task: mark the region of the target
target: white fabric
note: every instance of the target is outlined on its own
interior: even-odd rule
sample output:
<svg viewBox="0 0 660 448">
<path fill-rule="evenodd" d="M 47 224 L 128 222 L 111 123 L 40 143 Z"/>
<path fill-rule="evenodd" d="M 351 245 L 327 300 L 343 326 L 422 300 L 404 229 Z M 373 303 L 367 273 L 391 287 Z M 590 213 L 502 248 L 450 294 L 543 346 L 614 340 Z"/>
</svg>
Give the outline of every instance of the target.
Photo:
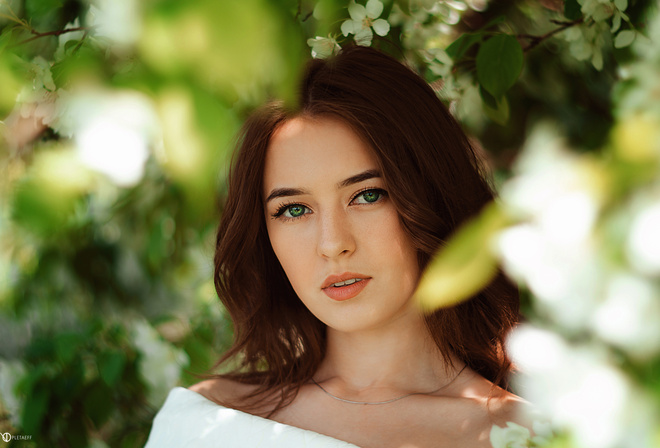
<svg viewBox="0 0 660 448">
<path fill-rule="evenodd" d="M 186 388 L 176 387 L 169 394 L 163 406 L 156 416 L 145 448 L 285 448 L 360 448 L 355 445 L 307 430 L 287 425 L 239 411 L 221 406 Z"/>
</svg>

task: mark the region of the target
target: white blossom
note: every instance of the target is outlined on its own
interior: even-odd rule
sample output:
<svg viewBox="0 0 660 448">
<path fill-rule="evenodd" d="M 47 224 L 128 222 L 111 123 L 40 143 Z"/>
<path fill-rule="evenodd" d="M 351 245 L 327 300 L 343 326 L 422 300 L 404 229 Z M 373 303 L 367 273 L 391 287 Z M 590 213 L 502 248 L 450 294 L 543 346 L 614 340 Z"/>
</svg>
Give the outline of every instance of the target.
<svg viewBox="0 0 660 448">
<path fill-rule="evenodd" d="M 622 118 L 635 119 L 634 115 L 644 115 L 646 120 L 655 123 L 660 115 L 660 102 L 657 98 L 657 93 L 660 89 L 660 76 L 658 76 L 658 68 L 660 64 L 660 45 L 656 45 L 660 40 L 660 15 L 656 15 L 650 22 L 644 34 L 636 33 L 632 48 L 637 57 L 620 69 L 622 78 L 638 87 L 632 89 L 628 89 L 618 103 L 616 111 L 618 116 Z M 660 144 L 655 144 L 656 151 L 660 154 Z M 660 141 L 655 137 L 654 142 Z"/>
<path fill-rule="evenodd" d="M 589 60 L 597 70 L 601 70 L 604 64 L 603 55 L 603 50 L 608 44 L 611 35 L 618 32 L 614 39 L 615 47 L 621 48 L 631 44 L 637 34 L 632 30 L 621 30 L 622 21 L 630 22 L 629 17 L 624 13 L 628 6 L 628 0 L 578 0 L 585 20 L 580 25 L 574 26 L 561 33 L 564 39 L 569 42 L 569 51 L 577 60 Z"/>
<path fill-rule="evenodd" d="M 434 74 L 444 78 L 450 77 L 453 66 L 454 61 L 452 59 L 446 52 L 446 51 L 440 48 L 433 48 L 426 51 L 428 52 L 427 61 L 429 65 L 429 68 Z"/>
<path fill-rule="evenodd" d="M 92 0 L 87 17 L 87 22 L 94 30 L 94 36 L 108 38 L 114 43 L 120 46 L 129 46 L 135 43 L 140 36 L 141 30 L 141 19 L 140 2 L 137 0 Z"/>
<path fill-rule="evenodd" d="M 535 435 L 531 439 L 532 443 L 538 446 L 544 446 L 549 444 L 554 435 L 552 425 L 549 421 L 545 420 L 534 420 L 533 423 L 532 428 Z"/>
<path fill-rule="evenodd" d="M 57 118 L 51 125 L 60 135 L 73 138 L 81 161 L 88 167 L 107 176 L 117 185 L 127 187 L 134 185 L 140 181 L 144 173 L 144 167 L 152 146 L 159 144 L 160 138 L 158 121 L 153 106 L 146 96 L 132 91 L 121 91 L 109 92 L 98 90 L 89 90 L 72 93 L 61 90 L 57 104 Z"/>
<path fill-rule="evenodd" d="M 133 323 L 132 335 L 134 344 L 141 354 L 139 362 L 139 371 L 149 388 L 147 398 L 150 404 L 156 407 L 160 407 L 171 389 L 177 385 L 183 366 L 188 363 L 188 358 L 184 351 L 178 349 L 163 340 L 155 329 L 145 321 L 139 320 Z"/>
<path fill-rule="evenodd" d="M 454 25 L 460 21 L 461 14 L 469 8 L 464 2 L 454 1 L 422 0 L 413 1 L 409 5 L 408 12 L 404 12 L 396 2 L 392 8 L 388 20 L 390 24 L 402 27 L 402 36 L 406 47 L 422 50 L 428 50 L 441 47 L 446 47 L 449 39 L 454 37 Z"/>
<path fill-rule="evenodd" d="M 370 46 L 373 38 L 374 31 L 380 36 L 384 36 L 388 34 L 390 30 L 390 24 L 384 19 L 378 18 L 382 13 L 384 7 L 381 1 L 377 0 L 368 0 L 366 7 L 356 3 L 352 0 L 348 7 L 350 19 L 344 21 L 341 26 L 341 30 L 344 36 L 348 36 L 350 34 L 354 34 L 355 42 L 359 45 Z"/>
<path fill-rule="evenodd" d="M 513 422 L 507 422 L 507 427 L 501 427 L 497 425 L 493 425 L 490 432 L 490 441 L 493 448 L 525 448 L 529 446 L 531 436 L 530 431 L 526 428 Z"/>
<path fill-rule="evenodd" d="M 515 166 L 515 176 L 503 185 L 501 197 L 502 203 L 512 216 L 518 216 L 522 222 L 505 229 L 500 235 L 496 244 L 496 250 L 502 258 L 505 271 L 514 278 L 524 281 L 539 300 L 537 305 L 554 320 L 568 328 L 578 329 L 584 326 L 596 306 L 601 287 L 600 278 L 602 272 L 592 232 L 601 207 L 602 194 L 598 167 L 565 151 L 562 142 L 556 138 L 556 131 L 550 126 L 540 126 L 528 139 L 528 144 Z"/>
<path fill-rule="evenodd" d="M 557 334 L 527 325 L 522 325 L 515 330 L 509 340 L 509 348 L 513 360 L 526 375 L 518 378 L 519 387 L 526 392 L 526 397 L 537 406 L 544 415 L 548 415 L 559 428 L 571 431 L 577 441 L 577 446 L 588 448 L 606 448 L 618 446 L 618 442 L 626 436 L 626 419 L 634 403 L 631 385 L 620 371 L 609 363 L 601 351 L 586 346 L 574 347 Z"/>
<path fill-rule="evenodd" d="M 53 116 L 57 97 L 56 86 L 52 76 L 50 63 L 40 56 L 36 56 L 31 62 L 28 67 L 32 84 L 25 84 L 16 99 L 17 109 L 18 113 L 24 118 L 33 117 L 42 121 L 45 126 L 49 124 Z"/>
<path fill-rule="evenodd" d="M 595 312 L 592 320 L 595 332 L 604 340 L 622 349 L 633 357 L 639 360 L 647 360 L 660 352 L 660 328 L 657 324 L 660 320 L 660 292 L 651 282 L 644 278 L 626 273 L 617 273 L 606 280 L 606 288 L 605 299 Z"/>
<path fill-rule="evenodd" d="M 326 58 L 339 52 L 341 48 L 337 42 L 336 38 L 330 36 L 326 37 L 317 36 L 317 37 L 308 39 L 307 44 L 311 47 L 311 51 L 312 57 L 322 59 Z"/>
<path fill-rule="evenodd" d="M 640 272 L 649 276 L 660 275 L 660 200 L 644 208 L 636 215 L 632 224 L 626 246 L 626 253 L 629 261 L 634 268 Z"/>
</svg>

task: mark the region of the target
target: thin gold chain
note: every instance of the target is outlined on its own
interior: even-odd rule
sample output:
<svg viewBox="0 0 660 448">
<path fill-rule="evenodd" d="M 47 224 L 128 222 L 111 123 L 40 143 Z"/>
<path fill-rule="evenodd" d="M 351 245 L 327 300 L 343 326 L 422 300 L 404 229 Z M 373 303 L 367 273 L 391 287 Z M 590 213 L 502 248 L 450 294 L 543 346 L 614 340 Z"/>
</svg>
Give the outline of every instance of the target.
<svg viewBox="0 0 660 448">
<path fill-rule="evenodd" d="M 321 389 L 324 393 L 333 398 L 339 401 L 351 404 L 370 405 L 375 405 L 386 404 L 394 402 L 413 395 L 431 395 L 438 392 L 443 389 L 447 387 L 455 381 L 465 369 L 467 367 L 467 363 L 456 375 L 453 379 L 441 387 L 433 391 L 427 392 L 415 392 L 409 393 L 399 397 L 394 398 L 389 400 L 376 402 L 366 402 L 349 400 L 336 396 L 329 392 L 324 388 L 317 382 L 312 378 L 312 382 Z"/>
</svg>

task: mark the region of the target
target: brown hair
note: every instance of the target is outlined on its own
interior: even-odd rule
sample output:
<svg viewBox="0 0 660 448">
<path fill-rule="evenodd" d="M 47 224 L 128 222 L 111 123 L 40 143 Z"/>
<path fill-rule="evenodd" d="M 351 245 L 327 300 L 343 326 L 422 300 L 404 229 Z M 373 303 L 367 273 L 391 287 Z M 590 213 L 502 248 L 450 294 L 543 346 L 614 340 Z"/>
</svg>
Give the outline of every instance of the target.
<svg viewBox="0 0 660 448">
<path fill-rule="evenodd" d="M 332 59 L 311 61 L 302 82 L 297 110 L 290 110 L 277 103 L 272 103 L 254 113 L 244 125 L 229 177 L 228 197 L 218 232 L 215 259 L 215 283 L 217 292 L 234 322 L 234 344 L 215 366 L 238 360 L 233 369 L 221 377 L 257 385 L 255 392 L 245 399 L 257 399 L 255 403 L 273 402 L 272 413 L 291 402 L 301 385 L 310 380 L 324 357 L 326 345 L 325 326 L 298 299 L 271 247 L 264 218 L 262 188 L 265 156 L 271 135 L 281 124 L 295 116 L 333 116 L 344 121 L 373 148 L 390 196 L 413 243 L 422 269 L 457 227 L 493 199 L 493 193 L 484 177 L 474 150 L 460 127 L 424 80 L 398 61 L 371 48 L 349 47 Z M 429 331 L 447 363 L 452 353 L 475 371 L 505 389 L 511 363 L 505 352 L 504 337 L 518 320 L 518 292 L 502 275 L 470 300 L 454 307 L 441 309 L 425 316 Z"/>
</svg>

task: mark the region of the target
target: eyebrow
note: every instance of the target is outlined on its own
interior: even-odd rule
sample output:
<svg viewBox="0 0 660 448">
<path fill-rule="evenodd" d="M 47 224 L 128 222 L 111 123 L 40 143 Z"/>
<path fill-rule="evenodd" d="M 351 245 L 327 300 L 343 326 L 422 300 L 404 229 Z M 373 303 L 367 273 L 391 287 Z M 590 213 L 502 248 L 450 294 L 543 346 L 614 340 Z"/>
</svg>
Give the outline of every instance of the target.
<svg viewBox="0 0 660 448">
<path fill-rule="evenodd" d="M 337 184 L 337 188 L 339 189 L 371 179 L 381 177 L 380 171 L 376 170 L 366 170 L 366 171 L 359 173 L 341 181 Z M 306 190 L 297 188 L 277 188 L 272 190 L 266 199 L 266 203 L 274 199 L 284 197 L 308 194 L 310 193 Z"/>
</svg>

